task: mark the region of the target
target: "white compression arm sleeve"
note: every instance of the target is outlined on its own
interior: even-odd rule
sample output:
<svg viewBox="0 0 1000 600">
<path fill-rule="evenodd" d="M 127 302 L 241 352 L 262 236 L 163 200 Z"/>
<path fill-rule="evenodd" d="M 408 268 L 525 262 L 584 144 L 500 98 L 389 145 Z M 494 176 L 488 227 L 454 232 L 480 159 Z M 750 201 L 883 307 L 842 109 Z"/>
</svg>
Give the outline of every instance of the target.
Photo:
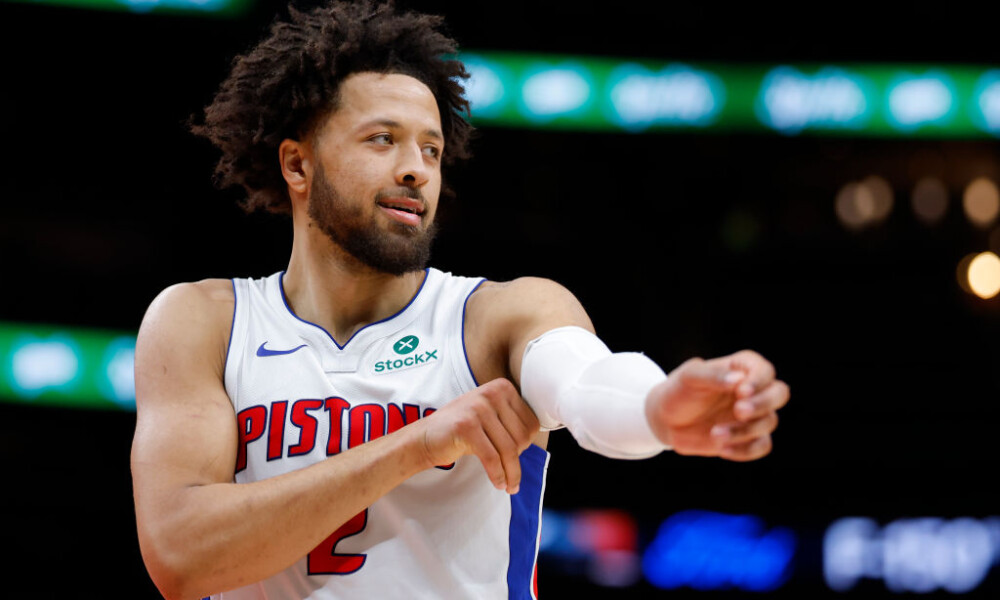
<svg viewBox="0 0 1000 600">
<path fill-rule="evenodd" d="M 648 458 L 668 448 L 657 439 L 650 428 L 645 411 L 646 398 L 652 387 L 666 379 L 666 374 L 650 358 L 638 353 L 612 353 L 598 337 L 583 328 L 571 326 L 554 329 L 528 343 L 521 365 L 521 389 L 523 397 L 535 412 L 544 431 L 566 426 L 582 448 L 610 457 L 630 459 Z"/>
</svg>

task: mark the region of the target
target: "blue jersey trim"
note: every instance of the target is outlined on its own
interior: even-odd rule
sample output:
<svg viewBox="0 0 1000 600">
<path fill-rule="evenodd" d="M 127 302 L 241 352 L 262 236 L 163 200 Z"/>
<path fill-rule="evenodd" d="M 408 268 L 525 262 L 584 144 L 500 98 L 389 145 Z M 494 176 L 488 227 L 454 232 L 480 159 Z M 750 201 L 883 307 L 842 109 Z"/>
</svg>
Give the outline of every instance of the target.
<svg viewBox="0 0 1000 600">
<path fill-rule="evenodd" d="M 384 319 L 369 324 L 363 327 L 353 334 L 343 345 L 339 344 L 333 336 L 324 327 L 301 318 L 294 312 L 288 304 L 283 285 L 283 278 L 286 272 L 282 271 L 279 277 L 279 285 L 282 302 L 289 314 L 299 321 L 317 328 L 324 332 L 339 350 L 343 350 L 355 337 L 363 331 L 371 327 L 391 320 L 403 313 L 417 299 L 424 287 L 430 275 L 429 268 L 424 268 L 425 276 L 417 291 L 406 305 L 396 313 Z"/>
<path fill-rule="evenodd" d="M 476 387 L 480 385 L 474 373 L 470 362 L 468 356 L 465 337 L 465 321 L 467 305 L 472 294 L 487 280 L 482 278 L 469 293 L 466 297 L 463 303 L 461 326 L 462 327 L 461 336 L 462 347 L 466 365 L 469 370 L 470 375 Z"/>
<path fill-rule="evenodd" d="M 541 511 L 549 453 L 533 443 L 520 456 L 522 474 L 519 492 L 511 497 L 511 517 L 509 533 L 510 560 L 507 573 L 508 595 L 509 600 L 532 600 L 536 598 L 534 591 L 534 579 L 538 548 L 538 540 L 541 523 Z"/>
</svg>

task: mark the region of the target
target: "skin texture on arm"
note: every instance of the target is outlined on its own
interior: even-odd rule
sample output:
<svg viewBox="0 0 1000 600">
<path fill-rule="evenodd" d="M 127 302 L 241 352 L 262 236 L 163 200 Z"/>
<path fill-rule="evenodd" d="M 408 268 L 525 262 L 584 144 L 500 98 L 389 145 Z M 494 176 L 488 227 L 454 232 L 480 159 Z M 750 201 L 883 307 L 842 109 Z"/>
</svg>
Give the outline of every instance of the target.
<svg viewBox="0 0 1000 600">
<path fill-rule="evenodd" d="M 321 461 L 309 467 L 253 483 L 235 484 L 234 474 L 238 436 L 234 411 L 222 383 L 233 305 L 232 288 L 227 280 L 212 280 L 168 287 L 152 304 L 141 326 L 136 351 L 137 424 L 132 453 L 133 483 L 140 548 L 151 576 L 166 598 L 198 598 L 260 580 L 293 564 L 349 519 L 413 474 L 471 453 L 479 457 L 496 487 L 516 491 L 520 475 L 517 457 L 537 431 L 537 422 L 508 381 L 492 381 L 465 395 L 430 416 L 390 434 Z"/>
<path fill-rule="evenodd" d="M 520 368 L 525 348 L 532 339 L 553 328 L 572 325 L 581 327 L 593 333 L 594 328 L 586 312 L 574 296 L 566 289 L 553 281 L 541 278 L 526 277 L 508 282 L 485 282 L 469 299 L 465 321 L 465 330 L 469 363 L 478 381 L 484 381 L 500 377 L 507 378 L 520 388 Z M 543 448 L 547 447 L 548 431 L 539 433 L 534 443 Z"/>
<path fill-rule="evenodd" d="M 715 456 L 738 461 L 753 460 L 764 456 L 771 451 L 771 434 L 777 426 L 777 412 L 789 399 L 789 386 L 775 378 L 774 366 L 756 352 L 746 350 L 709 360 L 690 359 L 670 373 L 667 380 L 655 386 L 646 397 L 645 406 L 647 421 L 658 439 L 680 454 Z M 469 357 L 475 373 L 509 377 L 520 387 L 521 362 L 528 343 L 545 332 L 562 326 L 577 326 L 594 333 L 594 327 L 577 299 L 561 285 L 546 279 L 522 278 L 510 282 L 484 284 L 469 301 L 466 330 L 470 343 Z"/>
</svg>

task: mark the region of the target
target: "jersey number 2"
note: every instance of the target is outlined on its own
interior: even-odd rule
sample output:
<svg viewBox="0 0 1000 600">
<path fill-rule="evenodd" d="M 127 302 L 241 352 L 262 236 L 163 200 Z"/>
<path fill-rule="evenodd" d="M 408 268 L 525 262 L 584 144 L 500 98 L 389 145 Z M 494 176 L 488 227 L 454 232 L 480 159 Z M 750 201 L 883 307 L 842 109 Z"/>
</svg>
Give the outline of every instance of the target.
<svg viewBox="0 0 1000 600">
<path fill-rule="evenodd" d="M 309 553 L 307 560 L 307 571 L 309 575 L 344 575 L 356 572 L 363 566 L 367 558 L 366 554 L 335 554 L 337 544 L 344 538 L 355 535 L 364 530 L 367 524 L 368 509 L 365 509 L 345 523 Z"/>
</svg>

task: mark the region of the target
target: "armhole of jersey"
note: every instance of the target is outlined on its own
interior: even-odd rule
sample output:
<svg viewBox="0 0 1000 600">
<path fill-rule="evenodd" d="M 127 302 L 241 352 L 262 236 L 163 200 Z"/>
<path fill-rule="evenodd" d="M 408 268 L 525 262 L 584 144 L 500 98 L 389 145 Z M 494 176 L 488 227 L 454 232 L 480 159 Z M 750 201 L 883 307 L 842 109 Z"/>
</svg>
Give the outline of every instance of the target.
<svg viewBox="0 0 1000 600">
<path fill-rule="evenodd" d="M 226 352 L 223 379 L 224 387 L 235 407 L 239 366 L 244 358 L 240 350 L 245 346 L 246 328 L 245 324 L 247 312 L 240 301 L 241 296 L 247 298 L 246 290 L 247 282 L 233 278 L 232 282 L 234 302 L 233 312 L 229 342 Z"/>
<path fill-rule="evenodd" d="M 459 378 L 463 390 L 467 391 L 475 388 L 480 385 L 476 378 L 469 360 L 466 344 L 465 331 L 465 324 L 468 302 L 472 295 L 487 279 L 483 279 L 475 280 L 470 290 L 466 293 L 462 304 L 461 317 L 459 320 L 458 338 L 462 352 L 462 365 L 457 365 L 457 372 L 467 374 L 467 379 L 460 375 Z M 471 383 L 471 387 L 467 387 L 467 383 Z"/>
</svg>

